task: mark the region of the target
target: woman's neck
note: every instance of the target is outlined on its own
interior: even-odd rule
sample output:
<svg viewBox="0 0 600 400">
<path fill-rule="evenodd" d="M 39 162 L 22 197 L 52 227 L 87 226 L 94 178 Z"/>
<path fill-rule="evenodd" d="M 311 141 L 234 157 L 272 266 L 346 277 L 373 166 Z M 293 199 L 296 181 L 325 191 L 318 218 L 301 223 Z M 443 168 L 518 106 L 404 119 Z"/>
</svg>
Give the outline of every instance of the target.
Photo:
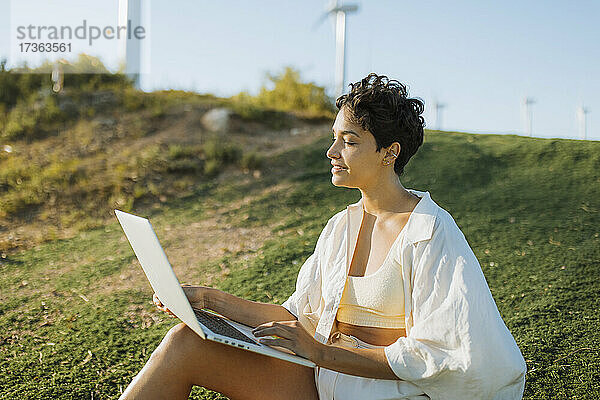
<svg viewBox="0 0 600 400">
<path fill-rule="evenodd" d="M 389 214 L 408 212 L 412 211 L 420 199 L 405 189 L 395 174 L 396 179 L 390 179 L 386 182 L 366 188 L 358 188 L 361 192 L 364 211 L 370 214 L 383 217 Z"/>
</svg>

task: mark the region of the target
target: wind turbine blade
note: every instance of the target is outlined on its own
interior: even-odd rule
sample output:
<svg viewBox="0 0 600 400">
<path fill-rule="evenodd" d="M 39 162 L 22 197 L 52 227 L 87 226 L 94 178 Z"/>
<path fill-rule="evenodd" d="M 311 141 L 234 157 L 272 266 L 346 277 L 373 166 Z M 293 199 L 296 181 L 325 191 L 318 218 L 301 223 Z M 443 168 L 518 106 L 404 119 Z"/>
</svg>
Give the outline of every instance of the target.
<svg viewBox="0 0 600 400">
<path fill-rule="evenodd" d="M 328 18 L 329 14 L 330 13 L 326 12 L 325 13 L 321 15 L 313 25 L 312 30 L 315 30 Z"/>
<path fill-rule="evenodd" d="M 352 12 L 356 12 L 358 10 L 358 6 L 356 5 L 342 5 L 344 6 L 337 7 L 336 10 L 343 11 L 348 13 Z"/>
</svg>

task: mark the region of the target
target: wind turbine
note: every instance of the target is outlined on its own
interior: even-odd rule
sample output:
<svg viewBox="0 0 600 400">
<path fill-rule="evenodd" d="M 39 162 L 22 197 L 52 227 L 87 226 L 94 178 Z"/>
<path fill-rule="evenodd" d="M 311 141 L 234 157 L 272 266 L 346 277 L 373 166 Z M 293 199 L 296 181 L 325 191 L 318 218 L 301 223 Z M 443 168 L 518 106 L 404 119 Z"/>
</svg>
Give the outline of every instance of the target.
<svg viewBox="0 0 600 400">
<path fill-rule="evenodd" d="M 442 111 L 446 106 L 446 104 L 440 103 L 436 100 L 434 102 L 434 106 L 436 113 L 436 118 L 435 116 L 436 124 L 436 130 L 441 130 L 442 124 Z"/>
<path fill-rule="evenodd" d="M 135 87 L 139 89 L 140 85 L 141 57 L 141 41 L 135 37 L 129 38 L 131 32 L 127 32 L 126 36 L 120 39 L 120 58 L 124 65 L 126 75 L 132 79 Z M 141 25 L 141 0 L 119 0 L 118 11 L 118 26 L 127 26 L 128 30 Z"/>
<path fill-rule="evenodd" d="M 532 136 L 532 110 L 531 106 L 536 103 L 535 99 L 528 97 L 524 97 L 523 99 L 523 103 L 525 115 L 525 130 L 528 136 Z"/>
<path fill-rule="evenodd" d="M 345 81 L 345 67 L 346 57 L 345 59 L 346 16 L 347 13 L 356 12 L 358 9 L 358 5 L 354 4 L 342 5 L 341 0 L 338 5 L 338 0 L 331 0 L 325 12 L 315 25 L 316 26 L 323 22 L 328 16 L 333 15 L 336 17 L 336 56 L 335 79 L 335 96 L 338 97 L 343 93 Z"/>
<path fill-rule="evenodd" d="M 590 111 L 589 109 L 583 106 L 580 106 L 577 110 L 577 116 L 579 124 L 579 132 L 582 139 L 587 139 L 587 114 L 591 112 Z"/>
<path fill-rule="evenodd" d="M 58 93 L 62 91 L 64 82 L 64 74 L 62 66 L 62 62 L 59 60 L 54 63 L 52 72 L 51 77 L 53 84 L 53 88 L 52 88 L 55 93 Z"/>
</svg>

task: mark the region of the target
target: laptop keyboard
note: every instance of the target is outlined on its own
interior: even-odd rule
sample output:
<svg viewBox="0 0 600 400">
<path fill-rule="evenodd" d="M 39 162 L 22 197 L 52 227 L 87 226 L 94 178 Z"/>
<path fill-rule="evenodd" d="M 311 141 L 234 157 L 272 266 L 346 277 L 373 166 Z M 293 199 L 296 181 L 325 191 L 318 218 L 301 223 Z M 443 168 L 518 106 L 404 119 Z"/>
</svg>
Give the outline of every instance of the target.
<svg viewBox="0 0 600 400">
<path fill-rule="evenodd" d="M 196 308 L 192 308 L 199 322 L 215 333 L 249 343 L 253 344 L 257 344 L 257 342 L 249 338 L 236 328 L 226 322 L 221 318 L 209 312 Z"/>
</svg>

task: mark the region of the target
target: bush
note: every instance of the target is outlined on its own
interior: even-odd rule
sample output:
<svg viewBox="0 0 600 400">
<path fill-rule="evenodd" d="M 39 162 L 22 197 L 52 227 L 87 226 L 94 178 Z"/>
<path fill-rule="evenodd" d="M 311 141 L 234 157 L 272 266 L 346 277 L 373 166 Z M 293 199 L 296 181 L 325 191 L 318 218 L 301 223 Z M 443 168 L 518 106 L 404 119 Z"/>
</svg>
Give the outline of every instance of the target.
<svg viewBox="0 0 600 400">
<path fill-rule="evenodd" d="M 174 145 L 169 145 L 168 150 L 168 158 L 171 160 L 178 160 L 188 158 L 196 158 L 201 156 L 202 152 L 202 148 L 199 146 L 185 146 L 178 144 L 172 144 Z"/>
<path fill-rule="evenodd" d="M 6 107 L 4 104 L 0 103 L 0 132 L 3 132 L 7 122 L 8 115 L 6 111 Z"/>
<path fill-rule="evenodd" d="M 2 60 L 0 63 L 0 104 L 4 106 L 7 110 L 8 109 L 15 105 L 20 95 L 18 75 L 12 73 L 6 69 L 6 60 Z"/>
<path fill-rule="evenodd" d="M 150 96 L 134 89 L 130 79 L 123 75 L 110 73 L 97 58 L 81 54 L 75 62 L 63 64 L 64 78 L 62 94 L 53 94 L 52 89 L 53 83 L 51 79 L 53 64 L 48 62 L 36 68 L 21 67 L 10 70 L 6 69 L 6 60 L 0 61 L 0 139 L 8 140 L 21 139 L 31 140 L 42 137 L 48 132 L 56 128 L 56 124 L 82 117 L 91 118 L 101 111 L 121 106 L 128 110 L 135 110 L 152 105 L 153 101 Z M 82 70 L 90 71 L 93 65 L 96 73 L 77 73 Z M 120 92 L 121 103 L 116 102 Z"/>
<path fill-rule="evenodd" d="M 210 159 L 205 162 L 204 167 L 204 174 L 210 177 L 217 175 L 220 170 L 222 166 L 222 161 L 217 159 Z"/>
<path fill-rule="evenodd" d="M 42 90 L 50 91 L 53 84 L 51 78 L 53 63 L 47 62 L 36 68 L 21 67 L 10 70 L 6 68 L 6 60 L 1 60 L 0 65 L 0 102 L 9 110 L 32 95 Z M 106 69 L 99 59 L 81 53 L 75 62 L 63 64 L 64 77 L 63 88 L 67 90 L 82 90 L 87 92 L 100 90 L 104 88 L 132 88 L 132 82 L 128 77 L 122 74 L 113 74 Z M 81 70 L 90 71 L 93 65 L 94 73 L 76 73 Z"/>
<path fill-rule="evenodd" d="M 29 207 L 42 204 L 47 201 L 51 194 L 64 193 L 68 192 L 71 186 L 75 185 L 78 178 L 80 161 L 76 159 L 61 161 L 55 161 L 44 167 L 34 164 L 29 166 L 20 159 L 12 158 L 3 162 L 0 174 L 0 216 L 5 216 L 25 210 Z"/>
<path fill-rule="evenodd" d="M 211 138 L 204 146 L 204 154 L 207 161 L 213 160 L 217 160 L 225 164 L 229 164 L 237 162 L 240 158 L 241 154 L 241 150 L 236 146 L 232 144 L 227 143 L 223 143 L 223 141 L 216 138 Z"/>
<path fill-rule="evenodd" d="M 255 119 L 262 117 L 262 110 L 267 109 L 272 110 L 293 112 L 306 117 L 334 117 L 335 109 L 332 99 L 327 96 L 324 88 L 313 83 L 303 83 L 297 70 L 287 66 L 281 74 L 267 74 L 267 79 L 270 87 L 262 86 L 257 96 L 251 96 L 247 92 L 243 92 L 231 98 L 234 104 L 235 111 L 244 117 L 249 117 Z"/>
<path fill-rule="evenodd" d="M 58 107 L 55 95 L 48 93 L 39 92 L 29 97 L 26 101 L 19 102 L 8 114 L 5 118 L 4 128 L 0 135 L 1 138 L 6 140 L 19 139 L 33 139 L 44 135 L 48 128 L 52 127 L 54 124 L 62 122 L 65 118 L 64 114 Z"/>
<path fill-rule="evenodd" d="M 263 164 L 264 159 L 261 156 L 254 152 L 248 152 L 250 153 L 245 153 L 242 157 L 240 161 L 240 166 L 245 169 L 254 170 L 259 169 Z"/>
<path fill-rule="evenodd" d="M 26 106 L 22 106 L 20 107 L 16 107 L 11 111 L 6 119 L 6 122 L 3 130 L 0 136 L 3 139 L 8 140 L 32 136 L 36 126 L 36 119 L 34 114 L 28 110 Z"/>
</svg>

